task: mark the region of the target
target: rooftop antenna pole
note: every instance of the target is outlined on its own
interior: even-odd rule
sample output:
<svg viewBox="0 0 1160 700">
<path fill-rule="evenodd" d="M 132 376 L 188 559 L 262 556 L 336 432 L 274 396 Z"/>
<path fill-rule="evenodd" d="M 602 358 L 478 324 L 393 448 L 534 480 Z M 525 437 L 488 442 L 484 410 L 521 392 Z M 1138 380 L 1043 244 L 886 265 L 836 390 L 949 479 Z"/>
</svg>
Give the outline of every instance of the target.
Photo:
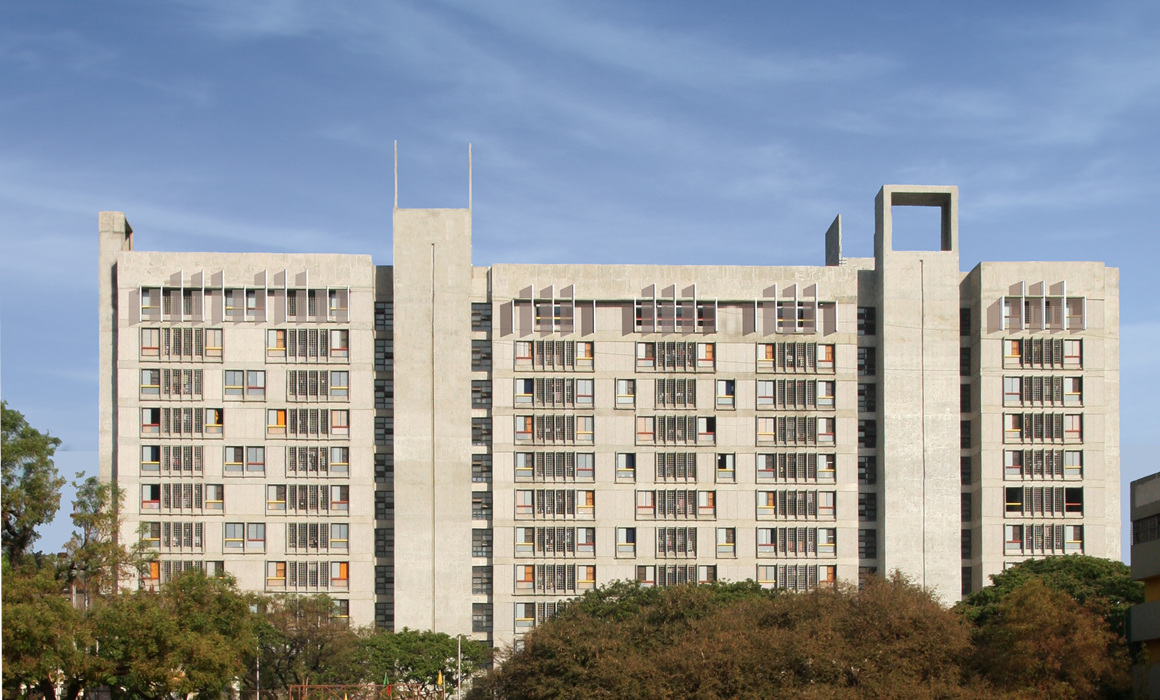
<svg viewBox="0 0 1160 700">
<path fill-rule="evenodd" d="M 397 139 L 394 142 L 394 208 L 398 209 L 398 156 Z"/>
<path fill-rule="evenodd" d="M 468 209 L 471 210 L 472 206 L 472 146 L 469 142 L 469 204 Z"/>
</svg>

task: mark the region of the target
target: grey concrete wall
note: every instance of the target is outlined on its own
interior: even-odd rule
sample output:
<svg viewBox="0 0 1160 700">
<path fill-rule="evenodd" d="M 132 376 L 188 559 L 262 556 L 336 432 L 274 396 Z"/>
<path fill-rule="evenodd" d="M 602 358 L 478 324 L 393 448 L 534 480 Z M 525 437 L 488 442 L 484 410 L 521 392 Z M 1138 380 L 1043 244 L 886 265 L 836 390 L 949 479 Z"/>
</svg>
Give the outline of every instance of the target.
<svg viewBox="0 0 1160 700">
<path fill-rule="evenodd" d="M 396 209 L 394 213 L 395 407 L 396 584 L 395 595 L 395 626 L 468 634 L 471 629 L 471 475 L 470 390 L 471 368 L 470 322 L 471 264 L 471 212 L 459 209 L 419 210 Z"/>
<path fill-rule="evenodd" d="M 875 249 L 880 276 L 880 334 L 882 454 L 880 462 L 884 500 L 883 574 L 898 569 L 935 592 L 948 604 L 958 600 L 961 593 L 959 561 L 959 418 L 958 395 L 959 315 L 957 225 L 957 188 L 885 186 L 876 199 Z M 892 207 L 900 204 L 943 207 L 942 251 L 897 251 L 892 246 Z"/>
</svg>

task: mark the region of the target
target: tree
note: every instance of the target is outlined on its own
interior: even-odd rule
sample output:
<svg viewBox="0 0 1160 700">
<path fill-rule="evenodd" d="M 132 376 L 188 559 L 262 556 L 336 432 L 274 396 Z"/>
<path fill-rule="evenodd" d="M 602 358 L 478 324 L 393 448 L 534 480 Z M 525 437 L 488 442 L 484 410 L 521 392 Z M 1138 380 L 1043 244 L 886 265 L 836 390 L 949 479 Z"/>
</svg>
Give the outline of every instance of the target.
<svg viewBox="0 0 1160 700">
<path fill-rule="evenodd" d="M 362 682 L 382 682 L 384 678 L 406 684 L 414 694 L 424 697 L 434 697 L 437 690 L 437 681 L 441 673 L 446 688 L 458 687 L 460 679 L 457 675 L 457 639 L 444 633 L 404 629 L 398 632 L 377 631 L 365 634 L 359 641 L 359 662 Z M 469 639 L 462 639 L 462 678 L 468 678 L 488 660 L 489 650 L 483 643 Z"/>
<path fill-rule="evenodd" d="M 218 697 L 242 678 L 246 671 L 245 661 L 255 644 L 249 600 L 237 591 L 230 577 L 208 577 L 198 570 L 189 570 L 167 583 L 156 593 L 144 590 L 112 596 L 99 601 L 92 612 L 100 641 L 99 656 L 105 665 L 100 679 L 116 696 L 152 699 L 183 698 L 195 693 L 203 697 Z"/>
<path fill-rule="evenodd" d="M 888 580 L 876 579 L 862 591 L 844 585 L 795 594 L 764 590 L 752 582 L 648 589 L 624 581 L 590 592 L 526 635 L 522 650 L 515 651 L 472 690 L 475 697 L 528 698 L 786 698 L 953 698 L 986 697 L 988 689 L 964 676 L 961 662 L 970 653 L 970 629 L 960 617 L 941 607 L 930 593 L 897 576 Z"/>
<path fill-rule="evenodd" d="M 92 654 L 95 637 L 90 621 L 62 593 L 62 582 L 53 566 L 40 564 L 29 558 L 16 568 L 4 559 L 2 596 L 4 617 L 3 632 L 3 685 L 5 698 L 19 698 L 37 695 L 49 699 L 56 698 L 56 687 L 59 681 L 65 690 L 63 698 L 70 700 L 76 698 L 99 667 L 99 662 Z"/>
<path fill-rule="evenodd" d="M 120 582 L 133 574 L 142 572 L 149 561 L 156 557 L 140 539 L 127 548 L 118 540 L 123 520 L 120 511 L 123 492 L 115 483 L 105 482 L 95 477 L 90 477 L 82 482 L 74 482 L 77 492 L 72 518 L 76 529 L 65 547 L 69 563 L 69 582 L 76 585 L 83 595 L 86 607 L 93 597 L 115 595 L 119 590 Z"/>
<path fill-rule="evenodd" d="M 977 669 L 997 687 L 1011 691 L 1015 696 L 1065 700 L 1124 695 L 1131 687 L 1131 673 L 1126 646 L 1115 643 L 1118 638 L 1101 616 L 1076 601 L 1071 595 L 1049 588 L 1042 579 L 1030 576 L 1009 590 L 983 624 L 979 632 L 974 662 Z"/>
<path fill-rule="evenodd" d="M 260 600 L 258 604 L 261 614 L 255 628 L 255 646 L 260 657 L 261 685 L 264 690 L 284 690 L 295 684 L 309 683 L 356 683 L 360 681 L 357 663 L 358 637 L 345 620 L 333 617 L 334 603 L 327 595 L 297 596 L 278 595 Z M 247 688 L 253 689 L 255 678 L 252 670 L 244 681 Z"/>
<path fill-rule="evenodd" d="M 60 490 L 66 481 L 59 476 L 52 458 L 61 440 L 32 428 L 22 414 L 8 407 L 8 403 L 0 400 L 0 465 L 2 488 L 0 503 L 4 516 L 2 539 L 3 550 L 13 564 L 18 562 L 39 537 L 36 528 L 52 521 L 60 505 Z"/>
<path fill-rule="evenodd" d="M 1107 620 L 1113 631 L 1124 637 L 1127 611 L 1130 606 L 1144 601 L 1143 583 L 1132 580 L 1129 567 L 1122 562 L 1084 555 L 1071 555 L 1027 560 L 991 576 L 992 584 L 971 594 L 957 605 L 956 609 L 977 625 L 982 625 L 997 612 L 1004 599 L 1029 579 L 1038 578 L 1048 588 L 1069 595 L 1079 603 L 1095 610 Z"/>
</svg>

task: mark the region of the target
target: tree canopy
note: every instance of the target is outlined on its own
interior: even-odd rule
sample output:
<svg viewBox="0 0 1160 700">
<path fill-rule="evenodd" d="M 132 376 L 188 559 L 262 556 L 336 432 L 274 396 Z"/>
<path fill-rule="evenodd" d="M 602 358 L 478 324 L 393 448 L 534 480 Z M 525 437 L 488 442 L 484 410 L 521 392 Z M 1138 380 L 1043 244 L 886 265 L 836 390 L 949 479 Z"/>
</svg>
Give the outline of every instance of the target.
<svg viewBox="0 0 1160 700">
<path fill-rule="evenodd" d="M 981 625 L 998 613 L 1001 603 L 1017 588 L 1032 578 L 1039 579 L 1049 589 L 1067 594 L 1082 605 L 1088 605 L 1106 619 L 1114 631 L 1123 636 L 1128 607 L 1144 601 L 1144 584 L 1132 580 L 1129 566 L 1118 561 L 1083 555 L 1072 555 L 1028 560 L 991 576 L 991 584 L 969 595 L 955 607 L 974 623 Z"/>
<path fill-rule="evenodd" d="M 0 503 L 4 518 L 2 537 L 3 550 L 11 562 L 18 562 L 39 537 L 36 528 L 52 521 L 60 505 L 60 490 L 66 480 L 59 475 L 52 458 L 61 440 L 32 428 L 20 412 L 9 408 L 6 401 L 0 401 L 0 481 L 2 488 Z"/>
</svg>

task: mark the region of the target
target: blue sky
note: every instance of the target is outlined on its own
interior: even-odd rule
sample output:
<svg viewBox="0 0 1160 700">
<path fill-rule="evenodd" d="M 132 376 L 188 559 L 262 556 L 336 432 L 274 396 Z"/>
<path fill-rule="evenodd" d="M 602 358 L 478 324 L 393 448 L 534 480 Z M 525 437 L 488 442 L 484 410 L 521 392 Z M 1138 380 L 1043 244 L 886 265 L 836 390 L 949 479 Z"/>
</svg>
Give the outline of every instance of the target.
<svg viewBox="0 0 1160 700">
<path fill-rule="evenodd" d="M 836 213 L 843 214 L 847 255 L 871 255 L 874 195 L 883 183 L 958 184 L 963 269 L 981 260 L 1101 260 L 1122 269 L 1123 482 L 1159 470 L 1156 400 L 1160 385 L 1153 357 L 1160 340 L 1160 311 L 1153 285 L 1159 243 L 1153 230 L 1160 174 L 1156 124 L 1160 115 L 1160 6 L 1153 3 L 879 3 L 444 1 L 403 2 L 133 1 L 0 3 L 0 378 L 4 399 L 65 441 L 58 463 L 67 473 L 96 466 L 96 211 L 125 210 L 142 249 L 371 253 L 380 264 L 391 261 L 392 142 L 400 141 L 400 206 L 466 206 L 466 143 L 474 144 L 474 262 L 575 262 L 819 264 L 823 257 L 822 235 Z M 41 547 L 56 548 L 69 529 L 60 522 L 47 530 Z"/>
</svg>

